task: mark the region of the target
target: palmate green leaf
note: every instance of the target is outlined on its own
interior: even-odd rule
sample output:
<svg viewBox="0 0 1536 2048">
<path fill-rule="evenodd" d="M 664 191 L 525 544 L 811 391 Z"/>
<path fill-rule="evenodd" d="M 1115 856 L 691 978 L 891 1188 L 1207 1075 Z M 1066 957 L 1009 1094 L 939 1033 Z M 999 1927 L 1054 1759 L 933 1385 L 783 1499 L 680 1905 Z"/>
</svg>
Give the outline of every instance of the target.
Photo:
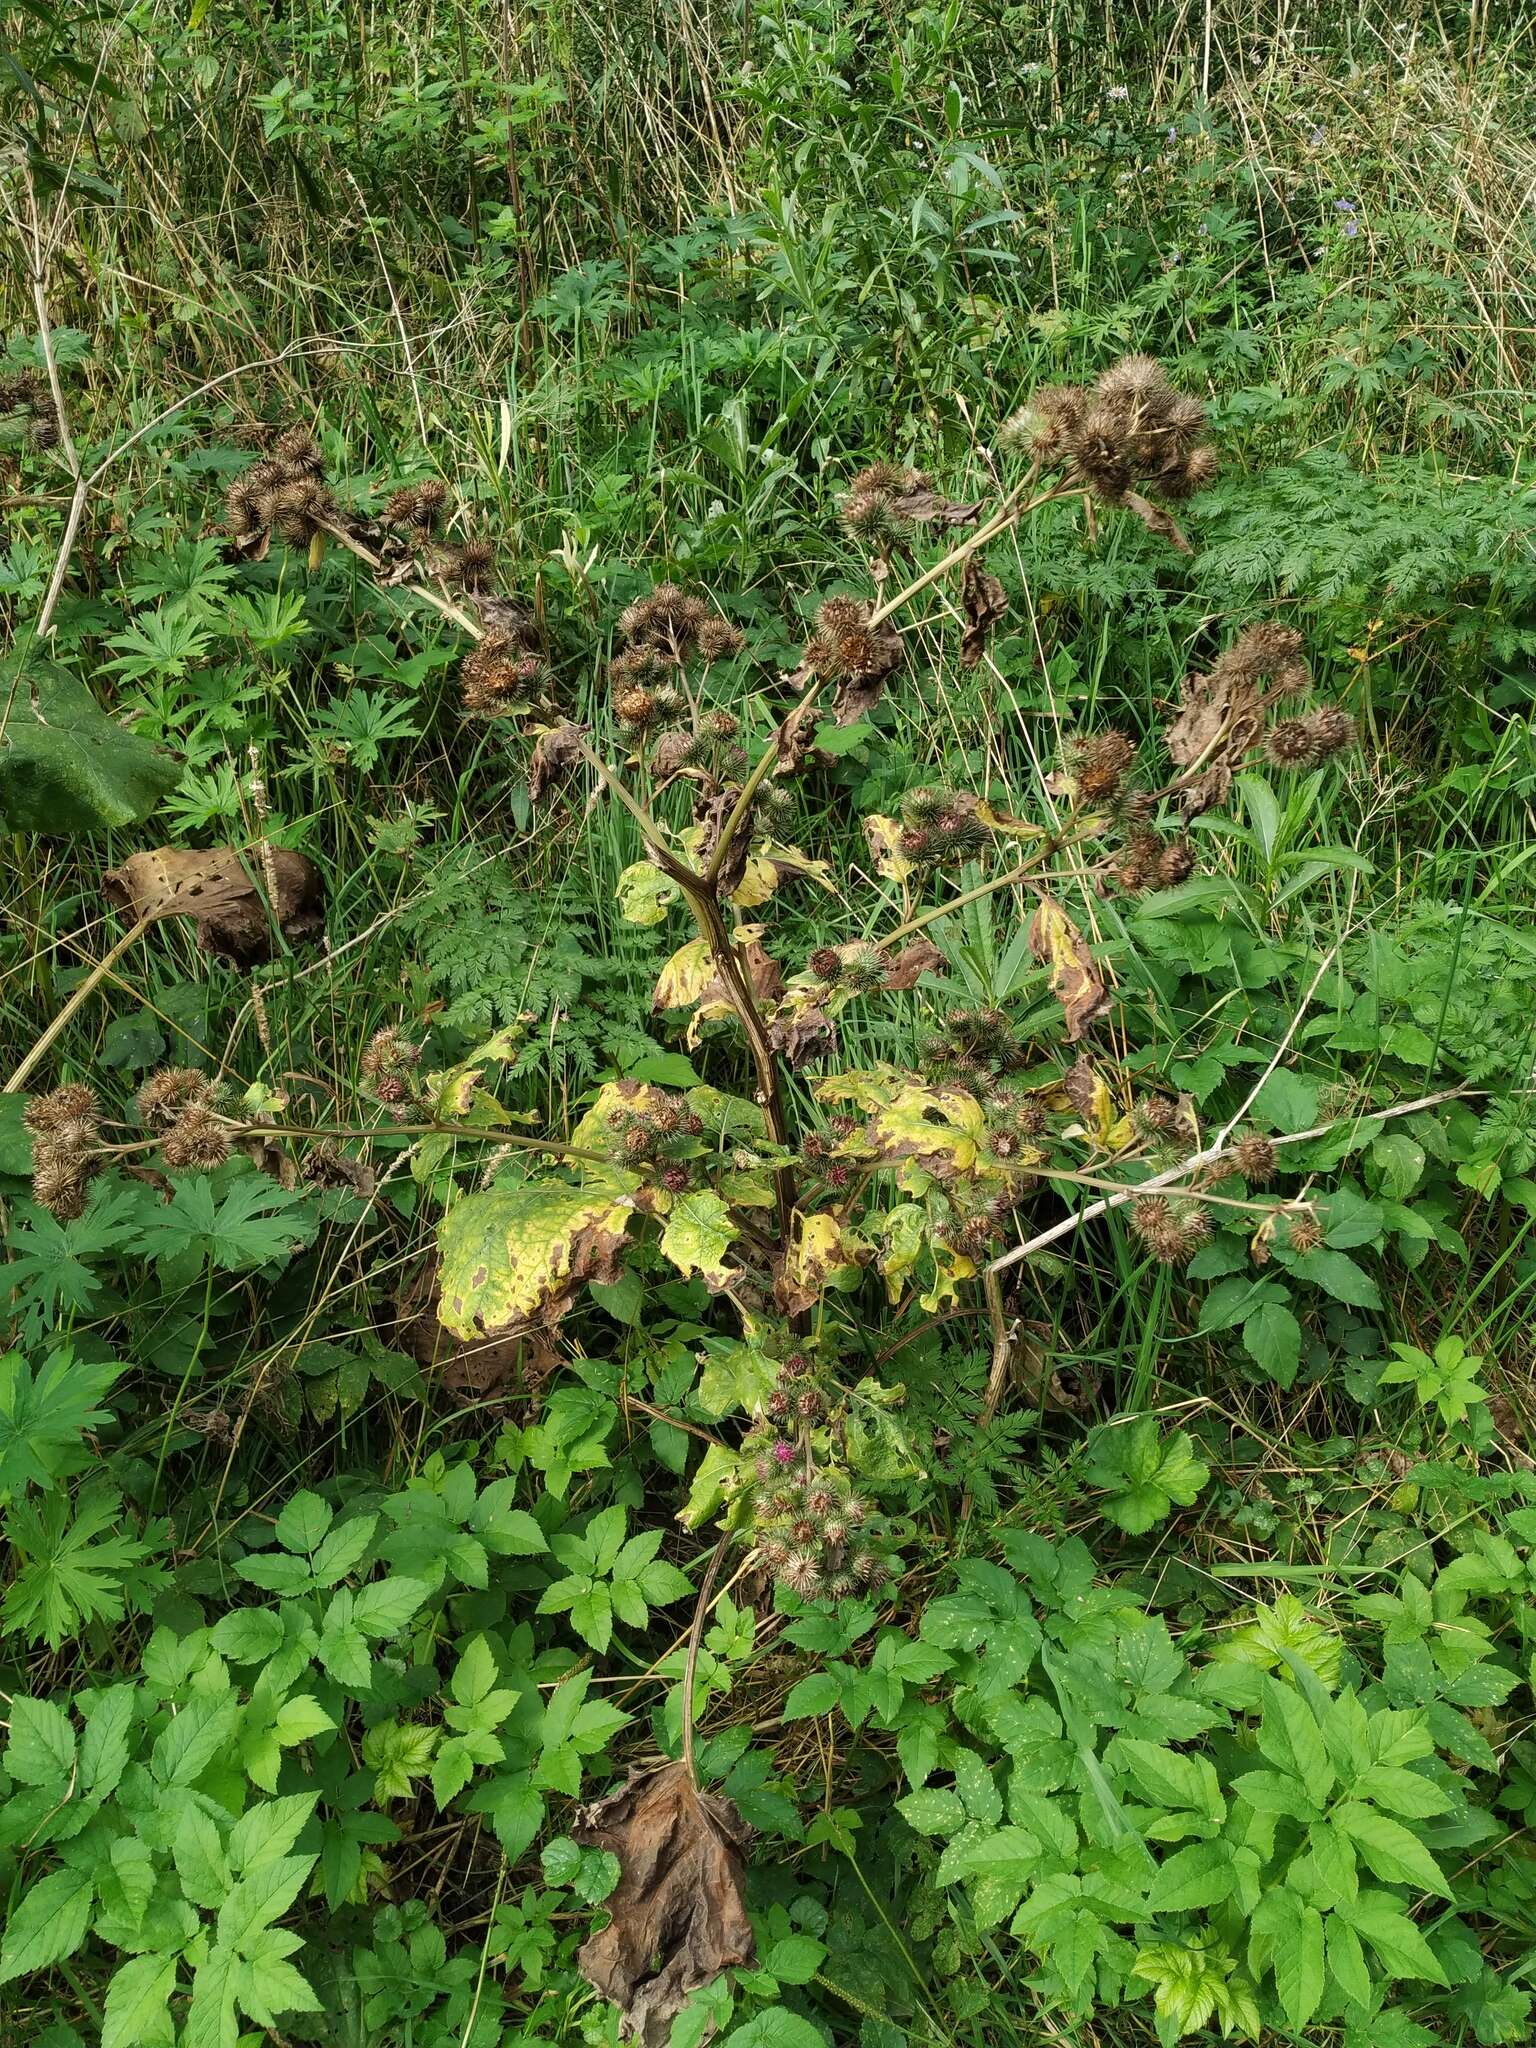
<svg viewBox="0 0 1536 2048">
<path fill-rule="evenodd" d="M 1099 1432 L 1087 1469 L 1093 1483 L 1110 1491 L 1100 1507 L 1106 1517 L 1131 1534 L 1143 1534 L 1167 1516 L 1175 1505 L 1191 1505 L 1209 1478 L 1209 1468 L 1195 1457 L 1186 1433 L 1179 1430 L 1164 1440 L 1154 1417 L 1143 1417 L 1126 1428 L 1112 1427 Z"/>
<path fill-rule="evenodd" d="M 634 1214 L 631 1198 L 604 1188 L 580 1188 L 554 1180 L 488 1190 L 462 1197 L 439 1225 L 440 1283 L 439 1315 L 446 1328 L 463 1339 L 506 1331 L 537 1316 L 558 1317 L 588 1280 L 613 1281 L 618 1275 L 617 1257 Z"/>
<path fill-rule="evenodd" d="M 179 1178 L 170 1202 L 158 1205 L 140 1224 L 141 1249 L 162 1264 L 191 1258 L 225 1271 L 247 1271 L 285 1257 L 314 1236 L 319 1215 L 302 1192 L 286 1188 L 249 1166 L 236 1170 L 220 1189 L 212 1176 L 197 1174 Z"/>
<path fill-rule="evenodd" d="M 14 1506 L 5 1518 L 5 1532 L 20 1562 L 0 1612 L 6 1629 L 55 1649 L 92 1620 L 120 1620 L 125 1612 L 124 1587 L 131 1580 L 140 1596 L 148 1595 L 164 1581 L 165 1573 L 151 1563 L 152 1545 L 122 1531 L 122 1499 L 116 1489 L 95 1482 L 84 1489 L 75 1504 L 64 1491 L 50 1492 L 35 1505 Z"/>
<path fill-rule="evenodd" d="M 34 1373 L 18 1351 L 0 1357 L 0 1491 L 16 1493 L 29 1484 L 45 1486 L 88 1461 L 89 1453 L 81 1451 L 81 1440 L 86 1430 L 100 1428 L 111 1421 L 110 1412 L 98 1405 L 125 1368 L 118 1363 L 81 1361 L 67 1346 L 52 1353 Z"/>
<path fill-rule="evenodd" d="M 53 663 L 31 655 L 24 665 L 14 659 L 0 666 L 0 831 L 60 835 L 124 827 L 146 818 L 180 780 L 181 766 L 107 716 L 83 681 Z"/>
</svg>

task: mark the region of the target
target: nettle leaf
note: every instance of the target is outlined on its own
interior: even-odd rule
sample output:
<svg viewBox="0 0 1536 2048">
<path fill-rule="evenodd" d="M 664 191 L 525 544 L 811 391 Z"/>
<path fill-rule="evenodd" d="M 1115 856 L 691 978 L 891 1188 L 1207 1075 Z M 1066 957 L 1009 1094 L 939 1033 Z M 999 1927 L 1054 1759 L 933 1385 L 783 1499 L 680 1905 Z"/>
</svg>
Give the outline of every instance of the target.
<svg viewBox="0 0 1536 2048">
<path fill-rule="evenodd" d="M 462 1339 L 507 1332 L 538 1317 L 553 1321 L 570 1306 L 580 1288 L 591 1279 L 613 1285 L 622 1270 L 619 1255 L 635 1212 L 630 1197 L 546 1180 L 463 1196 L 439 1225 L 440 1318 L 447 1329 Z"/>
<path fill-rule="evenodd" d="M 1142 1534 L 1164 1519 L 1175 1505 L 1191 1505 L 1209 1478 L 1209 1468 L 1195 1457 L 1186 1433 L 1180 1430 L 1164 1440 L 1154 1417 L 1143 1417 L 1128 1428 L 1111 1427 L 1098 1433 L 1087 1471 L 1094 1484 L 1110 1490 L 1100 1508 L 1106 1517 L 1131 1534 Z"/>
<path fill-rule="evenodd" d="M 182 767 L 106 715 L 85 683 L 57 665 L 34 657 L 0 667 L 0 830 L 55 835 L 125 827 L 147 818 L 180 781 Z"/>
</svg>

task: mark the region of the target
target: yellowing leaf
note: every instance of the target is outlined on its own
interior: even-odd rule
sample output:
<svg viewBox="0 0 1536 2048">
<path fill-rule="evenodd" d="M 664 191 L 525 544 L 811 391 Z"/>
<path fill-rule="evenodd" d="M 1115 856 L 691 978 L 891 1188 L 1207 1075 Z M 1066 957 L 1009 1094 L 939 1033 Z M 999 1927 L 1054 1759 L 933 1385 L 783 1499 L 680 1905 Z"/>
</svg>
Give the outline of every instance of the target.
<svg viewBox="0 0 1536 2048">
<path fill-rule="evenodd" d="M 688 942 L 672 955 L 661 971 L 656 982 L 652 1000 L 652 1010 L 692 1007 L 715 974 L 707 941 L 701 938 Z"/>
<path fill-rule="evenodd" d="M 482 1334 L 502 1334 L 538 1320 L 553 1321 L 568 1308 L 577 1289 L 590 1279 L 612 1284 L 619 1275 L 618 1255 L 634 1211 L 629 1196 L 547 1180 L 467 1195 L 444 1218 L 438 1229 L 441 1322 L 465 1341 Z"/>
<path fill-rule="evenodd" d="M 924 1248 L 928 1219 L 922 1206 L 914 1202 L 906 1202 L 895 1207 L 883 1218 L 883 1247 L 877 1260 L 878 1269 L 885 1279 L 889 1304 L 895 1305 L 900 1299 L 906 1277 L 915 1267 Z"/>
<path fill-rule="evenodd" d="M 724 1286 L 731 1278 L 731 1269 L 724 1264 L 725 1253 L 738 1234 L 725 1202 L 712 1190 L 687 1192 L 676 1199 L 661 1239 L 661 1250 L 687 1276 L 697 1270 L 714 1287 Z"/>
<path fill-rule="evenodd" d="M 871 814 L 864 819 L 864 830 L 876 871 L 882 876 L 893 881 L 904 881 L 913 871 L 913 862 L 898 850 L 902 829 L 898 821 L 880 814 Z"/>
<path fill-rule="evenodd" d="M 795 1237 L 783 1256 L 775 1283 L 775 1297 L 784 1314 L 795 1315 L 814 1307 L 826 1289 L 852 1276 L 869 1257 L 871 1248 L 852 1233 L 845 1232 L 835 1215 L 799 1217 Z"/>
<path fill-rule="evenodd" d="M 809 856 L 799 848 L 769 840 L 758 851 L 774 866 L 778 882 L 797 877 L 816 882 L 825 892 L 835 893 L 836 885 L 830 864 L 825 860 Z"/>
<path fill-rule="evenodd" d="M 741 909 L 754 908 L 768 901 L 778 886 L 779 873 L 773 862 L 761 853 L 749 854 L 744 865 L 741 879 L 729 893 L 730 900 Z"/>
<path fill-rule="evenodd" d="M 647 926 L 663 923 L 669 909 L 678 899 L 681 893 L 677 884 L 668 879 L 653 862 L 642 860 L 629 865 L 620 875 L 615 892 L 622 916 L 628 921 Z"/>
<path fill-rule="evenodd" d="M 959 1281 L 975 1278 L 978 1269 L 974 1261 L 963 1253 L 939 1241 L 931 1243 L 935 1274 L 933 1286 L 920 1295 L 920 1305 L 925 1312 L 932 1313 L 948 1303 L 959 1301 Z"/>
<path fill-rule="evenodd" d="M 1061 906 L 1048 896 L 1042 896 L 1029 928 L 1029 943 L 1035 958 L 1050 967 L 1052 990 L 1065 1012 L 1068 1039 L 1074 1041 L 1082 1037 L 1095 1019 L 1109 1006 L 1111 1000 L 1081 934 Z"/>
<path fill-rule="evenodd" d="M 1036 838 L 1046 836 L 1046 827 L 1017 817 L 1005 811 L 997 809 L 985 800 L 979 800 L 976 805 L 974 815 L 982 823 L 994 830 L 1008 836 L 1023 838 Z"/>
</svg>

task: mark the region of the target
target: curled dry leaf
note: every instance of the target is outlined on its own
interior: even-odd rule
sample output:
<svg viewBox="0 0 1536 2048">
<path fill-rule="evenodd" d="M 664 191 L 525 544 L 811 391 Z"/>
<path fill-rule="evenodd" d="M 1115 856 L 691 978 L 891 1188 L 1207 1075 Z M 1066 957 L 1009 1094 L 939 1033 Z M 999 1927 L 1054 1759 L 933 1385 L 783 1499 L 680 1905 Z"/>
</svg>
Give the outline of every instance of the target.
<svg viewBox="0 0 1536 2048">
<path fill-rule="evenodd" d="M 692 1992 L 730 1968 L 747 1966 L 755 1959 L 754 1936 L 744 1905 L 743 1887 L 751 1830 L 729 1800 L 698 1790 L 684 1764 L 672 1764 L 652 1773 L 635 1773 L 620 1791 L 579 1811 L 570 1833 L 576 1842 L 613 1853 L 621 1866 L 619 1884 L 606 1902 L 610 1923 L 581 1947 L 577 1962 L 588 1983 L 620 2008 L 620 2033 L 647 2048 L 665 2048 L 674 2020 Z"/>
<path fill-rule="evenodd" d="M 292 943 L 317 937 L 322 929 L 323 883 L 319 868 L 305 856 L 286 848 L 238 851 L 230 846 L 202 851 L 166 847 L 136 854 L 102 877 L 103 891 L 110 903 L 139 917 L 187 916 L 195 919 L 198 944 L 205 950 L 243 965 L 270 958 L 274 950 L 273 912 L 284 937 Z M 267 901 L 268 887 L 274 892 L 270 910 Z"/>
<path fill-rule="evenodd" d="M 992 628 L 1006 615 L 1008 608 L 1005 592 L 999 579 L 982 568 L 973 555 L 965 563 L 962 581 L 962 601 L 965 623 L 962 635 L 960 657 L 962 667 L 969 669 L 978 665 L 984 655 Z"/>
<path fill-rule="evenodd" d="M 810 1002 L 803 1005 L 792 1002 L 786 1003 L 769 1026 L 769 1044 L 795 1070 L 834 1057 L 838 1045 L 838 1026 L 821 1008 Z"/>
<path fill-rule="evenodd" d="M 894 494 L 890 504 L 893 514 L 901 520 L 927 524 L 944 530 L 975 525 L 986 501 L 955 501 L 929 487 L 923 486 Z"/>
<path fill-rule="evenodd" d="M 1126 490 L 1120 502 L 1138 518 L 1154 536 L 1167 540 L 1179 551 L 1185 554 L 1193 554 L 1194 550 L 1178 525 L 1166 511 L 1132 490 Z"/>
<path fill-rule="evenodd" d="M 418 1266 L 394 1297 L 395 1322 L 381 1331 L 388 1342 L 409 1354 L 426 1370 L 440 1374 L 443 1389 L 456 1402 L 468 1405 L 505 1396 L 519 1390 L 531 1394 L 560 1360 L 559 1351 L 541 1331 L 522 1336 L 463 1339 L 450 1334 L 439 1318 L 438 1262 L 434 1256 Z"/>
<path fill-rule="evenodd" d="M 538 803 L 548 786 L 557 776 L 566 772 L 578 762 L 587 728 L 572 722 L 567 722 L 541 733 L 536 743 L 529 767 L 528 790 L 531 803 Z"/>
<path fill-rule="evenodd" d="M 728 785 L 711 796 L 701 796 L 694 805 L 694 822 L 703 828 L 694 852 L 700 868 L 706 868 L 712 859 L 725 827 L 742 795 L 739 787 Z M 751 834 L 750 813 L 730 839 L 717 880 L 718 893 L 729 897 L 740 884 L 745 871 Z"/>
<path fill-rule="evenodd" d="M 1111 998 L 1099 974 L 1085 940 L 1063 908 L 1050 897 L 1042 895 L 1029 929 L 1029 945 L 1035 958 L 1050 969 L 1052 991 L 1064 1010 L 1069 1041 L 1082 1038 L 1092 1023 L 1110 1006 Z"/>
<path fill-rule="evenodd" d="M 902 665 L 903 647 L 900 633 L 887 622 L 869 629 L 865 635 L 867 647 L 859 663 L 840 681 L 831 713 L 839 726 L 847 726 L 872 712 L 881 700 L 887 680 Z"/>
</svg>

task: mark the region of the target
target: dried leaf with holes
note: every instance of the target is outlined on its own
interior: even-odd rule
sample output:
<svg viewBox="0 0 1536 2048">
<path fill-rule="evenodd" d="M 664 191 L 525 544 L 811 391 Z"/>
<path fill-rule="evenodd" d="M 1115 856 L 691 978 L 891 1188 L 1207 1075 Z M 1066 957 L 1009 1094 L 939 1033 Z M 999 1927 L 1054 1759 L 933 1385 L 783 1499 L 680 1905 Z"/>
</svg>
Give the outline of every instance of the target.
<svg viewBox="0 0 1536 2048">
<path fill-rule="evenodd" d="M 586 1980 L 620 2008 L 620 2034 L 649 2048 L 665 2048 L 675 2018 L 692 1992 L 730 1968 L 748 1966 L 755 1956 L 753 1931 L 744 1906 L 743 1885 L 752 1831 L 728 1800 L 696 1789 L 685 1764 L 672 1764 L 652 1773 L 636 1773 L 620 1791 L 579 1811 L 570 1831 L 575 1842 L 615 1854 L 621 1867 L 619 1884 L 606 1902 L 610 1924 L 585 1942 L 576 1960 Z"/>
<path fill-rule="evenodd" d="M 1049 896 L 1042 896 L 1029 928 L 1029 944 L 1035 958 L 1050 968 L 1052 990 L 1065 1012 L 1068 1039 L 1073 1042 L 1083 1037 L 1092 1023 L 1110 1006 L 1111 998 L 1099 974 L 1085 940 L 1062 907 Z"/>
<path fill-rule="evenodd" d="M 138 853 L 102 876 L 103 891 L 110 903 L 139 917 L 193 917 L 199 945 L 206 951 L 244 965 L 270 958 L 276 949 L 272 912 L 289 943 L 316 938 L 322 930 L 323 882 L 319 868 L 305 856 L 286 848 L 270 848 L 269 857 L 256 848 L 241 851 L 228 847 L 199 851 L 166 847 Z M 266 898 L 269 887 L 275 892 L 270 909 Z"/>
<path fill-rule="evenodd" d="M 969 669 L 978 665 L 984 656 L 992 628 L 1006 615 L 1008 608 L 1005 592 L 999 579 L 983 569 L 973 555 L 965 563 L 962 582 L 962 602 L 965 624 L 962 636 L 960 658 L 962 667 Z"/>
</svg>

